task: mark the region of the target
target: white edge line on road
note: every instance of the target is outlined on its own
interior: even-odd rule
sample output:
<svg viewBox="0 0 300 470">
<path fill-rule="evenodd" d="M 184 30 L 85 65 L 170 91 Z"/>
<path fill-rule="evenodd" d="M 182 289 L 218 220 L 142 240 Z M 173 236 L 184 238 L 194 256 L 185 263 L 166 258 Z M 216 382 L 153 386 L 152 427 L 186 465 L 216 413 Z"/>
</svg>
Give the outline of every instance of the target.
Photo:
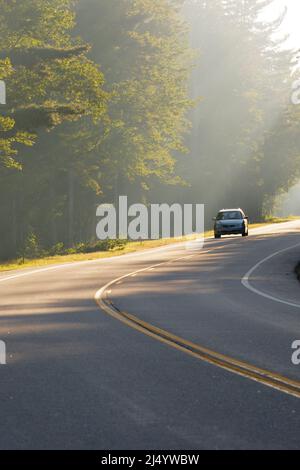
<svg viewBox="0 0 300 470">
<path fill-rule="evenodd" d="M 69 268 L 87 264 L 108 262 L 112 262 L 122 259 L 126 259 L 132 257 L 145 255 L 179 248 L 183 246 L 187 242 L 178 242 L 180 243 L 170 244 L 156 248 L 151 248 L 131 253 L 104 258 L 94 259 L 96 260 L 77 261 L 69 263 L 65 263 L 44 268 L 40 268 L 32 271 L 23 272 L 6 277 L 0 278 L 0 283 L 19 278 L 23 277 L 60 269 L 65 268 Z"/>
<path fill-rule="evenodd" d="M 267 299 L 293 307 L 300 308 L 300 304 L 284 300 L 278 297 L 273 296 L 252 286 L 250 282 L 250 279 L 254 272 L 263 264 L 276 256 L 300 246 L 300 243 L 292 246 L 278 251 L 268 256 L 259 262 L 248 271 L 242 279 L 241 282 L 244 287 L 256 294 Z"/>
</svg>

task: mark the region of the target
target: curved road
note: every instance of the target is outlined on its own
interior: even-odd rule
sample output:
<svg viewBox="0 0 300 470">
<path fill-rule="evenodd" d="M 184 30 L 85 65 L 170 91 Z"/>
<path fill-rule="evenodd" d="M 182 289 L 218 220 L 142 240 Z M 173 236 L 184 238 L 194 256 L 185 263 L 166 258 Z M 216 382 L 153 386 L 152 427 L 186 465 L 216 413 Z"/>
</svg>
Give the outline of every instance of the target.
<svg viewBox="0 0 300 470">
<path fill-rule="evenodd" d="M 300 367 L 291 364 L 292 342 L 300 337 L 300 287 L 293 273 L 294 264 L 300 257 L 300 220 L 252 230 L 249 238 L 232 237 L 206 241 L 204 250 L 188 252 L 183 244 L 110 259 L 0 274 L 0 339 L 7 343 L 7 366 L 0 366 L 1 385 L 0 394 L 1 402 L 0 449 L 126 449 L 300 449 Z M 113 281 L 106 289 L 98 290 Z"/>
</svg>

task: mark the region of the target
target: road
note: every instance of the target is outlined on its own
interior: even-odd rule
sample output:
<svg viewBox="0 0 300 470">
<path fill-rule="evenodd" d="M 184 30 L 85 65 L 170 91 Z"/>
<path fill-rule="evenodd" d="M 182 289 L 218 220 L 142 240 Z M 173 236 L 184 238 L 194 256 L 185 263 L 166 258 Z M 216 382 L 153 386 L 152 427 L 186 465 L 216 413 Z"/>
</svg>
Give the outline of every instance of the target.
<svg viewBox="0 0 300 470">
<path fill-rule="evenodd" d="M 293 273 L 293 266 L 300 257 L 300 220 L 252 230 L 249 238 L 229 237 L 219 240 L 207 239 L 203 250 L 195 251 L 187 250 L 183 244 L 103 260 L 0 274 L 0 305 L 1 311 L 0 338 L 7 344 L 7 365 L 0 366 L 1 396 L 0 449 L 300 449 L 300 367 L 291 363 L 291 343 L 300 337 L 300 287 Z"/>
</svg>

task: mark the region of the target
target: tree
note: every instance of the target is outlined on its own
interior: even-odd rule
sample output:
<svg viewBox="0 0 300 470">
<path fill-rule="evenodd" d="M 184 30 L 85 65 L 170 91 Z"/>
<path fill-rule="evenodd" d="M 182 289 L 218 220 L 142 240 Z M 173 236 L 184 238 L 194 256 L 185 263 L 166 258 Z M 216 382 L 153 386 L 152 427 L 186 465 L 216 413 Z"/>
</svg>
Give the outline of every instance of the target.
<svg viewBox="0 0 300 470">
<path fill-rule="evenodd" d="M 111 197 L 117 196 L 124 190 L 132 192 L 131 184 L 136 186 L 135 194 L 140 196 L 144 189 L 152 185 L 153 179 L 160 179 L 165 183 L 178 181 L 175 175 L 175 153 L 184 151 L 184 136 L 188 128 L 187 113 L 192 104 L 188 94 L 188 80 L 191 68 L 191 54 L 188 43 L 187 29 L 180 11 L 181 1 L 153 0 L 125 0 L 121 2 L 87 0 L 79 2 L 78 13 L 78 31 L 86 41 L 94 44 L 91 54 L 93 59 L 101 64 L 107 78 L 109 89 L 114 94 L 109 109 L 113 124 L 110 133 L 101 145 L 101 153 L 103 161 L 103 171 L 108 183 L 105 187 L 105 193 L 111 193 Z"/>
<path fill-rule="evenodd" d="M 8 223 L 2 224 L 3 238 L 8 241 L 2 245 L 3 251 L 9 255 L 18 251 L 23 246 L 26 233 L 32 229 L 36 231 L 40 224 L 33 209 L 32 196 L 37 197 L 37 191 L 44 171 L 52 172 L 50 159 L 46 170 L 40 166 L 41 158 L 34 151 L 29 154 L 18 146 L 23 143 L 32 145 L 34 139 L 64 122 L 74 123 L 84 116 L 99 122 L 105 118 L 107 103 L 109 96 L 103 89 L 104 78 L 98 66 L 86 56 L 90 47 L 71 36 L 71 31 L 74 27 L 74 13 L 71 0 L 25 0 L 21 3 L 16 1 L 7 2 L 0 0 L 0 24 L 2 77 L 7 77 L 7 105 L 2 111 L 1 123 L 3 139 L 0 140 L 2 163 L 6 166 L 14 167 L 17 171 L 7 172 L 6 168 L 0 169 L 1 191 L 7 199 L 12 201 L 12 218 L 8 216 L 6 207 L 2 207 L 2 218 Z M 64 162 L 68 172 L 72 173 L 72 155 L 69 162 Z M 33 181 L 33 173 L 29 171 L 30 165 L 33 169 L 37 179 Z M 49 186 L 43 186 L 43 192 L 49 191 Z M 27 211 L 26 221 L 23 212 Z"/>
</svg>

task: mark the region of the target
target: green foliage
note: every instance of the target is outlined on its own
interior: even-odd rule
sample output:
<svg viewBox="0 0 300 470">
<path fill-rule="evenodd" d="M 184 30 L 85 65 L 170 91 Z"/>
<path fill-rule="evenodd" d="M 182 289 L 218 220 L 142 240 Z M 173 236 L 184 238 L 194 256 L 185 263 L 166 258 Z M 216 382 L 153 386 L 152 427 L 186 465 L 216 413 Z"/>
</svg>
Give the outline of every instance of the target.
<svg viewBox="0 0 300 470">
<path fill-rule="evenodd" d="M 112 251 L 117 249 L 120 250 L 126 247 L 127 241 L 125 240 L 105 240 L 101 241 L 87 243 L 81 242 L 75 244 L 72 248 L 65 247 L 63 243 L 58 243 L 49 249 L 47 250 L 43 250 L 43 256 L 69 255 L 80 254 L 84 254 L 100 252 L 107 252 Z M 37 251 L 37 258 L 41 253 L 41 251 Z M 28 255 L 26 258 L 30 258 Z M 31 254 L 33 251 L 31 249 Z"/>
<path fill-rule="evenodd" d="M 0 35 L 1 39 L 0 54 L 0 76 L 7 78 L 7 105 L 2 112 L 3 117 L 0 132 L 1 139 L 0 146 L 2 161 L 6 166 L 21 167 L 21 162 L 17 160 L 17 148 L 15 144 L 33 145 L 33 135 L 40 129 L 51 129 L 66 120 L 75 121 L 84 115 L 92 115 L 94 119 L 101 119 L 106 110 L 106 103 L 108 96 L 103 89 L 104 78 L 97 65 L 87 58 L 89 47 L 72 38 L 70 32 L 74 25 L 74 14 L 71 1 L 53 0 L 44 1 L 34 0 L 0 2 Z"/>
<path fill-rule="evenodd" d="M 95 45 L 91 51 L 93 59 L 100 62 L 109 81 L 108 85 L 113 94 L 109 106 L 109 111 L 112 121 L 109 131 L 105 139 L 95 151 L 101 152 L 103 164 L 102 173 L 106 175 L 103 192 L 108 193 L 111 187 L 118 193 L 126 181 L 136 183 L 141 190 L 150 187 L 154 178 L 159 179 L 166 183 L 179 182 L 175 175 L 175 152 L 185 152 L 184 138 L 188 128 L 187 113 L 193 103 L 188 96 L 188 80 L 191 68 L 192 58 L 188 43 L 187 28 L 175 3 L 164 0 L 127 0 L 120 2 L 87 0 L 79 2 L 78 13 L 78 31 L 86 41 Z M 111 25 L 118 25 L 114 29 L 112 34 Z M 106 46 L 100 48 L 100 43 Z"/>
<path fill-rule="evenodd" d="M 74 12 L 71 8 L 72 1 L 68 0 L 22 0 L 22 3 L 18 0 L 0 0 L 0 27 L 1 49 L 21 48 L 44 47 L 45 43 L 50 43 L 50 45 L 60 47 L 65 47 L 71 44 L 70 38 L 66 33 L 74 28 Z"/>
<path fill-rule="evenodd" d="M 31 259 L 39 258 L 43 253 L 40 246 L 40 243 L 37 236 L 34 232 L 31 231 L 27 236 L 24 245 L 24 249 L 22 255 L 24 258 Z"/>
<path fill-rule="evenodd" d="M 65 254 L 89 253 L 102 252 L 107 252 L 112 251 L 116 249 L 122 249 L 126 247 L 127 241 L 123 240 L 102 240 L 104 241 L 99 241 L 91 243 L 78 243 L 72 248 L 66 249 Z"/>
</svg>

